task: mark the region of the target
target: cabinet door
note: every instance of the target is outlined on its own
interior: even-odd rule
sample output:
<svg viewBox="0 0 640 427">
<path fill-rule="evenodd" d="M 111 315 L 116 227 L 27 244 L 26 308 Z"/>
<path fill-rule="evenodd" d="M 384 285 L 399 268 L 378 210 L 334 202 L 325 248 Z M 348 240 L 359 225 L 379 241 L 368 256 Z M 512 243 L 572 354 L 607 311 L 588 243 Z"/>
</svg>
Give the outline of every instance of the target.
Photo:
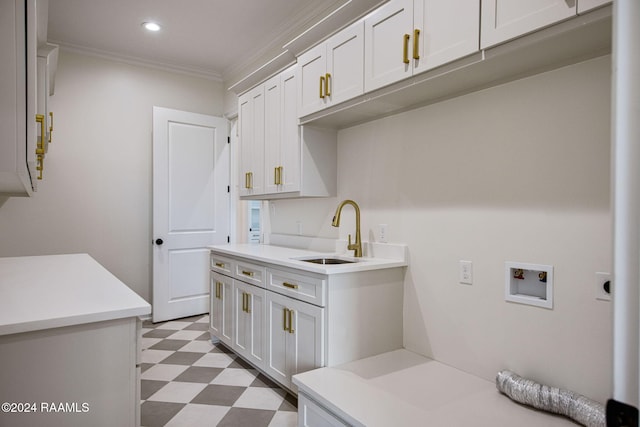
<svg viewBox="0 0 640 427">
<path fill-rule="evenodd" d="M 577 9 L 577 13 L 579 14 L 587 12 L 592 9 L 606 5 L 611 4 L 613 0 L 578 0 Z"/>
<path fill-rule="evenodd" d="M 297 58 L 297 62 L 299 65 L 299 81 L 298 85 L 299 95 L 299 109 L 298 116 L 301 117 L 312 113 L 324 108 L 326 103 L 324 93 L 325 89 L 324 86 L 326 70 L 326 45 L 322 43 Z"/>
<path fill-rule="evenodd" d="M 264 363 L 265 342 L 264 321 L 263 322 L 264 314 L 266 290 L 235 280 L 234 283 L 234 315 L 233 315 L 235 326 L 234 330 L 233 347 L 236 351 L 257 366 L 263 369 Z"/>
<path fill-rule="evenodd" d="M 293 68 L 285 71 L 281 75 L 280 83 L 281 87 L 280 91 L 281 95 L 281 114 L 280 163 L 281 168 L 280 173 L 280 192 L 289 192 L 300 191 L 301 187 L 301 142 L 298 121 L 298 67 Z"/>
<path fill-rule="evenodd" d="M 371 15 L 365 19 L 365 41 L 364 88 L 367 92 L 398 81 L 412 74 L 411 51 L 410 47 L 413 34 L 413 0 L 393 0 L 381 7 Z"/>
<path fill-rule="evenodd" d="M 265 129 L 265 194 L 277 193 L 279 189 L 280 162 L 281 144 L 281 94 L 280 75 L 270 78 L 264 85 L 265 113 L 265 119 L 264 123 Z"/>
<path fill-rule="evenodd" d="M 271 292 L 267 292 L 267 348 L 265 372 L 277 381 L 289 388 L 293 388 L 291 377 L 297 373 L 303 372 L 323 366 L 324 362 L 324 309 L 319 307 Z"/>
<path fill-rule="evenodd" d="M 296 300 L 291 300 L 288 304 L 290 312 L 292 312 L 290 326 L 293 331 L 290 335 L 291 344 L 288 353 L 291 359 L 290 364 L 290 376 L 299 373 L 318 368 L 324 365 L 324 309 L 311 304 L 306 303 Z"/>
<path fill-rule="evenodd" d="M 236 280 L 233 287 L 233 320 L 234 326 L 232 348 L 240 354 L 246 357 L 249 353 L 250 341 L 250 320 L 246 314 L 245 310 L 246 304 L 246 296 L 245 287 L 241 285 L 243 283 Z"/>
<path fill-rule="evenodd" d="M 290 333 L 287 328 L 288 320 L 288 310 L 287 305 L 290 299 L 268 291 L 266 299 L 267 323 L 266 327 L 267 335 L 267 347 L 265 365 L 265 372 L 272 378 L 286 387 L 291 387 L 291 379 L 289 362 L 287 356 L 287 345 Z"/>
<path fill-rule="evenodd" d="M 327 71 L 324 77 L 328 79 L 327 86 L 328 90 L 325 94 L 328 105 L 336 104 L 360 95 L 364 92 L 364 22 L 361 21 L 341 31 L 326 41 Z"/>
<path fill-rule="evenodd" d="M 48 101 L 49 96 L 48 77 L 47 57 L 37 56 L 37 85 L 38 89 L 37 96 L 37 101 L 36 114 L 41 117 L 43 124 L 37 131 L 37 147 L 42 150 L 45 155 L 48 151 L 48 144 L 50 140 L 49 126 Z"/>
<path fill-rule="evenodd" d="M 416 49 L 419 59 L 413 61 L 414 69 L 413 74 L 431 69 L 479 51 L 479 27 L 480 5 L 479 0 L 452 0 L 448 1 L 434 0 L 414 0 L 414 30 L 411 48 L 413 59 L 413 50 Z M 415 30 L 419 31 L 417 38 Z"/>
<path fill-rule="evenodd" d="M 233 330 L 233 279 L 211 271 L 210 294 L 210 327 L 214 335 L 227 345 L 232 346 Z"/>
<path fill-rule="evenodd" d="M 239 99 L 239 110 L 240 162 L 240 175 L 239 179 L 240 187 L 240 196 L 262 195 L 264 191 L 264 149 L 265 131 L 264 127 L 265 111 L 264 85 L 261 85 L 242 95 Z"/>
<path fill-rule="evenodd" d="M 483 49 L 517 37 L 576 15 L 576 0 L 482 0 L 481 29 L 481 48 Z"/>
<path fill-rule="evenodd" d="M 222 341 L 231 347 L 232 346 L 233 330 L 234 327 L 233 322 L 233 289 L 232 284 L 233 280 L 224 276 L 222 284 L 222 316 L 221 335 L 220 337 Z"/>
<path fill-rule="evenodd" d="M 211 271 L 210 276 L 210 312 L 209 316 L 210 320 L 210 327 L 212 334 L 219 338 L 221 337 L 222 313 L 223 308 L 221 302 L 221 287 L 222 283 L 217 279 L 217 275 Z"/>
</svg>

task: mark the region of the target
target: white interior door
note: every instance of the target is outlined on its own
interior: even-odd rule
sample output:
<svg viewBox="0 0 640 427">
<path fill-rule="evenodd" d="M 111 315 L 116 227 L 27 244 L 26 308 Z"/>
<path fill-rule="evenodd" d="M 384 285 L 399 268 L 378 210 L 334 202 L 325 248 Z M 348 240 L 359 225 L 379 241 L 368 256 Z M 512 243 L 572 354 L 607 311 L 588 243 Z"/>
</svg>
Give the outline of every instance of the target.
<svg viewBox="0 0 640 427">
<path fill-rule="evenodd" d="M 228 143 L 228 121 L 222 118 L 157 107 L 153 108 L 153 322 L 156 322 L 204 313 L 209 311 L 209 254 L 208 245 L 226 243 L 229 235 L 229 221 L 230 199 L 228 191 L 230 167 L 230 159 Z"/>
</svg>

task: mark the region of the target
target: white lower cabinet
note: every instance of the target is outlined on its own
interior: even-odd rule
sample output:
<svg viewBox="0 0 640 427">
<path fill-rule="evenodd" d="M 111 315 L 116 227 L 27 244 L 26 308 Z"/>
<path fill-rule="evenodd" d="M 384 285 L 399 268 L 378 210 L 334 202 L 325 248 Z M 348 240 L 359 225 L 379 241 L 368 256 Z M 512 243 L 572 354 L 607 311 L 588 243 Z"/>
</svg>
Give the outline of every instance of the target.
<svg viewBox="0 0 640 427">
<path fill-rule="evenodd" d="M 233 336 L 233 342 L 232 347 L 241 355 L 258 367 L 264 367 L 265 340 L 265 325 L 264 318 L 266 291 L 255 286 L 244 283 L 238 280 L 233 280 L 233 303 L 233 322 L 235 326 Z"/>
<path fill-rule="evenodd" d="M 313 401 L 304 394 L 300 393 L 298 396 L 298 427 L 347 427 L 349 424 L 338 418 L 327 410 Z"/>
<path fill-rule="evenodd" d="M 293 390 L 295 386 L 290 381 L 293 375 L 323 366 L 324 320 L 324 308 L 300 301 L 272 292 L 267 292 L 267 362 L 265 370 L 271 377 L 286 387 Z"/>
<path fill-rule="evenodd" d="M 284 267 L 275 262 L 256 261 L 249 252 L 246 256 L 237 256 L 213 250 L 211 254 L 211 306 L 209 331 L 214 341 L 219 340 L 256 368 L 293 393 L 297 393 L 297 387 L 292 381 L 293 375 L 326 366 L 333 366 L 397 349 L 402 347 L 403 268 L 394 268 L 336 274 L 322 274 L 298 268 Z"/>
<path fill-rule="evenodd" d="M 210 332 L 221 341 L 230 346 L 232 345 L 233 331 L 233 323 L 232 319 L 233 307 L 233 279 L 218 273 L 212 271 L 210 274 L 210 299 L 211 303 L 210 312 Z"/>
</svg>

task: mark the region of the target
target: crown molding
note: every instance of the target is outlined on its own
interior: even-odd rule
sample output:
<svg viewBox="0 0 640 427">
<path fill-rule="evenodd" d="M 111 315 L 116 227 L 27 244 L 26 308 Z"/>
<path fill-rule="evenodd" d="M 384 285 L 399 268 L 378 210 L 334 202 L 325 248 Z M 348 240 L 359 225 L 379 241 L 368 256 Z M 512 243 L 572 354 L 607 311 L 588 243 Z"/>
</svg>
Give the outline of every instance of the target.
<svg viewBox="0 0 640 427">
<path fill-rule="evenodd" d="M 267 47 L 246 60 L 225 71 L 222 76 L 227 90 L 240 94 L 276 73 L 295 63 L 296 56 L 348 25 L 363 17 L 388 0 L 343 0 L 334 2 L 320 13 L 316 10 L 297 17 L 295 21 L 297 24 L 293 26 L 289 23 L 286 31 L 282 31 Z"/>
<path fill-rule="evenodd" d="M 208 70 L 195 67 L 188 67 L 160 61 L 156 61 L 132 56 L 122 54 L 110 51 L 92 48 L 88 47 L 64 42 L 56 40 L 49 40 L 49 42 L 59 45 L 61 50 L 99 58 L 131 65 L 140 66 L 173 73 L 187 75 L 187 76 L 201 78 L 218 82 L 223 82 L 222 76 L 218 73 Z"/>
</svg>

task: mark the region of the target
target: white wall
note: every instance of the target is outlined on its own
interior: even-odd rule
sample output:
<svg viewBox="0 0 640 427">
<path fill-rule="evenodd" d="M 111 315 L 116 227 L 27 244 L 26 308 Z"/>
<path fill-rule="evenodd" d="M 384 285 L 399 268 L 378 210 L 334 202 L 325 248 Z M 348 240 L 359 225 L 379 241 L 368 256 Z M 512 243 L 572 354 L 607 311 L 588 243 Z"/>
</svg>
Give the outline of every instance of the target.
<svg viewBox="0 0 640 427">
<path fill-rule="evenodd" d="M 0 208 L 0 256 L 16 256 L 87 252 L 141 296 L 149 301 L 151 288 L 151 225 L 152 109 L 154 105 L 219 116 L 222 112 L 223 99 L 221 83 L 64 51 L 60 55 L 55 94 L 51 101 L 55 117 L 54 139 L 45 161 L 44 179 L 33 198 L 9 198 Z"/>
<path fill-rule="evenodd" d="M 296 220 L 302 220 L 305 234 L 335 237 L 336 231 L 329 224 L 338 201 L 347 197 L 356 200 L 362 208 L 362 233 L 365 240 L 373 240 L 379 223 L 388 224 L 388 240 L 409 245 L 410 263 L 405 279 L 404 346 L 492 381 L 499 370 L 509 369 L 543 383 L 573 390 L 603 402 L 611 395 L 611 304 L 594 299 L 595 273 L 611 271 L 610 152 L 610 57 L 603 57 L 339 131 L 338 198 L 325 200 L 275 202 L 271 222 L 272 232 L 296 234 Z M 513 261 L 553 265 L 555 276 L 554 310 L 504 302 L 504 261 Z M 458 284 L 458 260 L 472 260 L 474 281 L 472 286 Z M 339 233 L 342 238 L 353 231 L 352 213 L 345 211 Z"/>
</svg>

